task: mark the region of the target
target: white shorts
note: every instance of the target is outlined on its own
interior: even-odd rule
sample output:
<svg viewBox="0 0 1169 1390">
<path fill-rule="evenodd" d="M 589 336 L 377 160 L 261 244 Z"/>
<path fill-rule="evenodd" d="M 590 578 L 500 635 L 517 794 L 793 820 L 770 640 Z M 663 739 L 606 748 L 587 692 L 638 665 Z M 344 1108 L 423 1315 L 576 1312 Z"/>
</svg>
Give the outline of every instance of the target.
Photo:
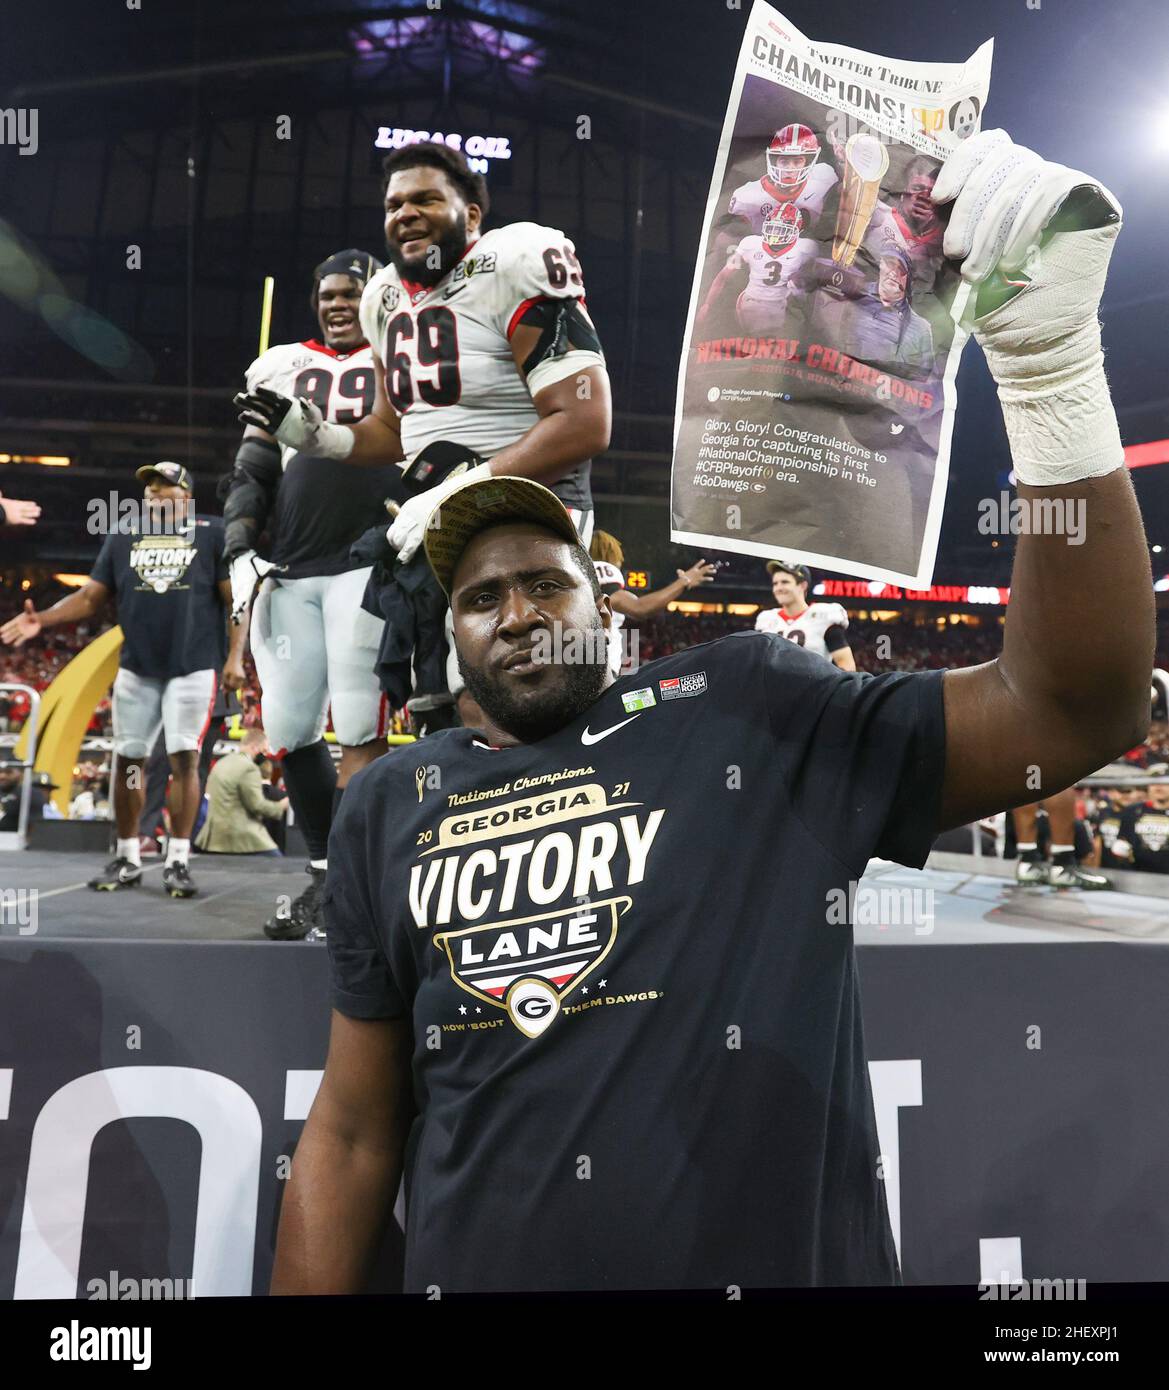
<svg viewBox="0 0 1169 1390">
<path fill-rule="evenodd" d="M 446 671 L 449 691 L 456 698 L 466 686 L 458 665 L 458 655 L 455 648 L 453 636 L 453 616 L 448 605 L 446 613 L 445 630 L 448 647 L 448 654 Z M 587 552 L 594 529 L 595 511 L 568 507 L 566 509 L 576 528 L 582 544 Z"/>
<path fill-rule="evenodd" d="M 218 686 L 218 672 L 212 668 L 169 679 L 144 677 L 121 667 L 115 680 L 112 695 L 112 713 L 114 750 L 118 757 L 137 760 L 148 757 L 162 728 L 168 754 L 199 750 L 209 726 Z"/>
<path fill-rule="evenodd" d="M 788 299 L 786 294 L 778 299 L 766 298 L 753 298 L 745 292 L 739 296 L 737 303 L 737 313 L 740 325 L 746 332 L 758 335 L 782 333 L 787 319 L 787 305 Z"/>
<path fill-rule="evenodd" d="M 251 648 L 262 690 L 261 702 L 263 725 L 273 749 L 289 752 L 309 745 L 322 738 L 330 705 L 336 738 L 343 746 L 355 747 L 385 736 L 388 730 L 389 708 L 374 670 L 385 622 L 360 607 L 370 570 L 369 566 L 335 575 L 290 579 L 266 578 L 253 605 L 250 630 Z"/>
</svg>

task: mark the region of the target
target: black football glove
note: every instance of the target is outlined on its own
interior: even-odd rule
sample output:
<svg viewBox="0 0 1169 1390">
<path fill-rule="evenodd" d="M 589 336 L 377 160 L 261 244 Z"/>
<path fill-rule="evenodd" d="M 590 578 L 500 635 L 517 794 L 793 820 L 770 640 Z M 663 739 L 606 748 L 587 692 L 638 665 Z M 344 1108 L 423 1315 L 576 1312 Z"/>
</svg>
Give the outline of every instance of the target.
<svg viewBox="0 0 1169 1390">
<path fill-rule="evenodd" d="M 233 404 L 238 408 L 241 423 L 253 425 L 275 436 L 280 425 L 284 420 L 293 404 L 292 398 L 280 394 L 265 386 L 259 385 L 254 390 L 237 393 L 233 398 Z"/>
</svg>

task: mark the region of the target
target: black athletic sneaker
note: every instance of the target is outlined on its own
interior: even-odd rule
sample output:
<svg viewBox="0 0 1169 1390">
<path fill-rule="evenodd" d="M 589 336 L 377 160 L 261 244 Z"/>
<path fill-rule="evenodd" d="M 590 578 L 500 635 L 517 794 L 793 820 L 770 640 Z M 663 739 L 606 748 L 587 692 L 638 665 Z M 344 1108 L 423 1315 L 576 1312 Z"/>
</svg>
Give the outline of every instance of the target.
<svg viewBox="0 0 1169 1390">
<path fill-rule="evenodd" d="M 323 920 L 321 914 L 320 897 L 326 876 L 324 870 L 313 869 L 309 864 L 305 869 L 311 876 L 310 886 L 290 904 L 287 913 L 278 913 L 264 924 L 263 931 L 270 940 L 303 940 L 312 930 L 323 930 Z"/>
<path fill-rule="evenodd" d="M 140 883 L 142 875 L 141 865 L 136 865 L 124 857 L 117 857 L 110 861 L 100 873 L 88 881 L 88 888 L 99 891 L 113 891 L 136 886 Z"/>
<path fill-rule="evenodd" d="M 1022 853 L 1016 864 L 1015 875 L 1017 883 L 1029 885 L 1047 885 L 1049 878 L 1049 867 L 1046 861 L 1036 849 Z"/>
<path fill-rule="evenodd" d="M 266 937 L 271 940 L 301 940 L 306 933 L 307 929 L 303 924 L 293 922 L 289 914 L 282 914 L 278 912 L 263 925 L 263 931 Z"/>
<path fill-rule="evenodd" d="M 303 924 L 305 936 L 311 931 L 323 931 L 323 910 L 321 900 L 327 871 L 313 868 L 310 864 L 307 870 L 311 876 L 310 886 L 292 904 L 290 909 L 292 920 Z"/>
<path fill-rule="evenodd" d="M 162 879 L 164 888 L 171 897 L 178 898 L 189 898 L 197 894 L 197 890 L 191 878 L 187 864 L 176 861 L 164 866 Z"/>
</svg>

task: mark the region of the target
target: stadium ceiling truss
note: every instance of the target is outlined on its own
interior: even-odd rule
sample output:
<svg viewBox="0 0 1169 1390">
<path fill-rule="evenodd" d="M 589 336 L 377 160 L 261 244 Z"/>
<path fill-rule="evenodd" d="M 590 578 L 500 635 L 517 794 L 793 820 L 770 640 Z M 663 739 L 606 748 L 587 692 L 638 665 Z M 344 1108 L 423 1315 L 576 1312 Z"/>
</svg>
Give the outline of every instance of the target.
<svg viewBox="0 0 1169 1390">
<path fill-rule="evenodd" d="M 115 323 L 150 353 L 156 365 L 154 384 L 176 388 L 168 415 L 197 458 L 235 433 L 228 409 L 219 415 L 214 389 L 229 387 L 254 353 L 261 279 L 271 273 L 277 280 L 274 342 L 312 331 L 304 296 L 310 267 L 342 244 L 381 247 L 378 130 L 383 127 L 507 136 L 511 157 L 489 165 L 494 222 L 527 219 L 563 227 L 582 250 L 593 312 L 602 329 L 620 415 L 605 466 L 604 491 L 660 494 L 666 478 L 674 377 L 717 123 L 571 72 L 557 73 L 514 61 L 516 46 L 495 45 L 457 12 L 428 43 L 387 42 L 371 54 L 325 49 L 250 62 L 208 61 L 196 71 L 168 66 L 27 92 L 45 105 L 81 100 L 90 108 L 85 137 L 41 149 L 39 159 L 7 161 L 5 199 L 21 236 L 55 271 L 72 296 Z M 97 379 L 104 374 L 50 341 L 27 375 Z M 525 29 L 522 53 L 543 59 L 554 50 L 553 38 L 513 13 L 503 27 Z M 36 409 L 10 390 L 5 415 L 31 421 Z M 143 101 L 167 88 L 166 125 L 158 124 Z M 141 269 L 127 269 L 128 246 L 141 246 Z M 278 116 L 290 117 L 292 139 L 278 139 Z M 369 11 L 340 17 L 355 26 L 372 23 Z M 111 430 L 99 417 L 93 427 L 95 445 Z"/>
</svg>

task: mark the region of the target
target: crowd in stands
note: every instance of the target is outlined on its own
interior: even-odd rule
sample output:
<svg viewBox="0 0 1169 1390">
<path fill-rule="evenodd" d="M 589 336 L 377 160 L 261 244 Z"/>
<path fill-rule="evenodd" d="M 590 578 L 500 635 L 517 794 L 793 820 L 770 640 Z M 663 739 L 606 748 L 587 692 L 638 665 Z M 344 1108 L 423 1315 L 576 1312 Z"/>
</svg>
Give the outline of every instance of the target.
<svg viewBox="0 0 1169 1390">
<path fill-rule="evenodd" d="M 38 387 L 34 390 L 10 392 L 4 416 L 14 419 L 32 419 L 50 428 L 54 421 L 105 421 L 128 424 L 185 423 L 185 406 L 181 396 L 169 397 L 152 394 L 134 395 L 126 392 L 53 390 Z M 219 416 L 224 415 L 220 404 Z"/>
<path fill-rule="evenodd" d="M 1151 769 L 1169 766 L 1169 724 L 1162 720 L 1154 720 L 1144 744 L 1130 751 L 1120 761 L 1140 769 Z"/>
<path fill-rule="evenodd" d="M 905 621 L 874 622 L 853 617 L 847 633 L 858 668 L 863 671 L 912 670 L 961 667 L 992 660 L 1001 648 L 1002 627 L 991 618 L 979 627 L 955 624 L 942 627 Z M 752 616 L 669 612 L 629 626 L 629 650 L 640 665 L 677 651 L 753 627 Z M 0 647 L 0 683 L 20 683 L 43 692 L 66 663 L 110 624 L 91 623 L 53 629 L 20 649 Z M 1153 768 L 1169 763 L 1169 725 L 1156 721 L 1145 744 L 1127 754 L 1124 760 L 1136 768 Z M 246 682 L 240 693 L 243 728 L 262 725 L 261 689 L 249 654 L 245 659 Z M 0 733 L 18 734 L 29 713 L 29 698 L 22 693 L 0 691 Z M 96 767 L 79 769 L 75 791 L 84 798 L 78 809 L 84 816 L 91 791 L 99 807 L 106 800 L 94 783 L 100 772 Z M 108 738 L 111 733 L 110 701 L 107 696 L 96 708 L 86 733 L 91 738 Z M 16 610 L 16 604 L 0 604 L 0 622 Z M 407 724 L 403 715 L 394 720 L 394 732 L 406 732 Z M 1169 667 L 1169 656 L 1161 652 L 1157 664 Z M 1158 644 L 1169 652 L 1169 641 Z"/>
<path fill-rule="evenodd" d="M 1002 629 L 996 622 L 982 627 L 918 625 L 906 621 L 876 622 L 851 618 L 847 633 L 858 669 L 875 673 L 890 670 L 920 670 L 977 664 L 993 659 L 1001 651 Z M 638 630 L 637 653 L 639 662 L 647 662 L 685 648 L 753 627 L 754 618 L 727 614 L 684 614 L 673 612 L 644 621 Z"/>
<path fill-rule="evenodd" d="M 53 629 L 44 633 L 38 641 L 19 648 L 0 647 L 0 684 L 22 684 L 43 692 L 66 664 L 81 650 L 109 625 L 78 624 Z M 19 732 L 29 714 L 31 700 L 22 692 L 10 692 L 0 689 L 0 732 Z M 87 732 L 94 735 L 104 734 L 109 728 L 109 698 L 98 706 Z M 6 610 L 1 621 L 12 614 Z"/>
<path fill-rule="evenodd" d="M 905 621 L 878 622 L 852 618 L 847 632 L 858 669 L 870 672 L 962 667 L 989 661 L 1001 651 L 1002 628 L 992 619 L 979 628 L 958 624 L 942 627 Z M 105 623 L 56 628 L 45 633 L 36 642 L 19 649 L 0 648 L 0 682 L 19 682 L 43 691 L 64 665 L 109 624 Z M 645 663 L 695 645 L 753 627 L 753 618 L 739 615 L 667 613 L 645 620 L 635 629 L 637 662 Z M 0 692 L 0 732 L 18 732 L 28 714 L 28 697 Z M 260 722 L 258 682 L 248 657 L 248 681 L 241 693 L 245 727 Z M 95 713 L 89 732 L 97 736 L 109 734 L 109 703 L 106 699 Z M 1169 641 L 1164 641 L 1156 664 L 1169 667 Z M 0 622 L 15 611 L 15 605 L 0 605 Z"/>
</svg>

